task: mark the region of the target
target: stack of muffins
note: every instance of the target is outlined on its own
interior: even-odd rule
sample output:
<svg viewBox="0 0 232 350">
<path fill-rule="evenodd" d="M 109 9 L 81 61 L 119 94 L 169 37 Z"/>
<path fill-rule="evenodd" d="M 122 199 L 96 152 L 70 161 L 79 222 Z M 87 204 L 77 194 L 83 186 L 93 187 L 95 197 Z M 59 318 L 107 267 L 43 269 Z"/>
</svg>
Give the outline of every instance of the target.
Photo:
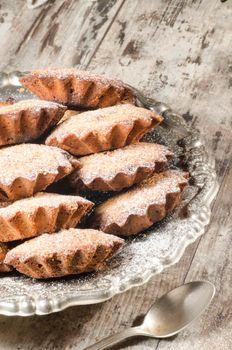
<svg viewBox="0 0 232 350">
<path fill-rule="evenodd" d="M 162 122 L 162 117 L 153 112 L 135 105 L 136 100 L 132 90 L 120 81 L 73 69 L 49 69 L 35 71 L 21 78 L 21 84 L 41 99 L 29 100 L 3 104 L 0 108 L 0 243 L 0 270 L 7 273 L 13 268 L 24 274 L 33 278 L 50 278 L 83 273 L 103 268 L 106 260 L 113 256 L 124 244 L 124 237 L 137 234 L 162 219 L 180 203 L 182 191 L 187 183 L 187 174 L 177 170 L 168 170 L 167 165 L 172 156 L 172 152 L 162 145 L 139 141 L 144 134 Z M 85 190 L 92 192 L 110 191 L 110 198 L 95 208 L 93 203 L 82 196 Z M 48 187 L 57 181 L 57 188 L 62 190 L 64 176 L 73 190 L 71 194 L 50 193 Z M 82 228 L 75 228 L 82 223 Z M 67 108 L 74 110 L 70 113 Z"/>
</svg>

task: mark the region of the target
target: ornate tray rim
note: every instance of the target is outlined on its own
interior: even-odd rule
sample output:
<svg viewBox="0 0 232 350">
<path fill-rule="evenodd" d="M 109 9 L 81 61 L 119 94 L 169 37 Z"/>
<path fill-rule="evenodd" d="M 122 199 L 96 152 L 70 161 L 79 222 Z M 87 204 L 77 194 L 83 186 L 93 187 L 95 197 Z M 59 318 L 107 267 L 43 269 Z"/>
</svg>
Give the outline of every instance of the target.
<svg viewBox="0 0 232 350">
<path fill-rule="evenodd" d="M 4 300 L 0 301 L 0 314 L 7 316 L 20 316 L 43 315 L 49 314 L 55 312 L 61 311 L 71 306 L 94 304 L 103 302 L 110 299 L 115 295 L 126 291 L 131 288 L 143 285 L 153 276 L 160 273 L 165 269 L 179 261 L 188 245 L 192 243 L 204 233 L 207 225 L 209 224 L 211 215 L 211 205 L 216 195 L 219 188 L 216 176 L 214 160 L 208 158 L 208 167 L 211 172 L 211 180 L 213 184 L 205 194 L 205 200 L 202 212 L 199 216 L 195 218 L 197 229 L 195 227 L 195 234 L 190 234 L 184 238 L 178 247 L 171 256 L 165 258 L 159 265 L 153 266 L 141 276 L 128 279 L 126 282 L 119 284 L 117 289 L 110 288 L 109 290 L 99 290 L 96 292 L 90 291 L 89 295 L 86 295 L 87 292 L 77 291 L 77 294 L 67 294 L 64 296 L 55 296 L 52 298 L 36 298 L 25 295 L 17 296 L 17 295 L 9 300 Z M 18 79 L 23 73 L 18 71 L 9 73 L 0 72 L 0 88 L 10 85 L 16 86 L 20 86 Z M 156 106 L 161 109 L 161 113 L 168 111 L 173 113 L 169 107 L 152 99 L 152 106 L 150 103 L 145 107 L 154 109 Z M 200 146 L 204 148 L 204 145 L 199 135 L 197 134 L 195 145 L 196 149 Z M 207 156 L 207 152 L 204 150 L 204 155 Z"/>
</svg>

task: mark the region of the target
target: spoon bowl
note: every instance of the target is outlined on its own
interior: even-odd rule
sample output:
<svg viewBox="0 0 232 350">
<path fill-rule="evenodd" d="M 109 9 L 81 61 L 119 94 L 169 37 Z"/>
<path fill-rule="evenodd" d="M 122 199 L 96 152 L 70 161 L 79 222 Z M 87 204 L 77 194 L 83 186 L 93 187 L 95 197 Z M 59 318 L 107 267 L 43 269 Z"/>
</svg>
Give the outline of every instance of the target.
<svg viewBox="0 0 232 350">
<path fill-rule="evenodd" d="M 171 291 L 156 301 L 149 310 L 144 319 L 143 323 L 140 327 L 148 333 L 157 338 L 164 338 L 172 336 L 178 333 L 186 327 L 204 311 L 211 301 L 215 293 L 215 288 L 213 284 L 209 282 L 197 281 L 195 282 L 187 283 Z"/>
</svg>

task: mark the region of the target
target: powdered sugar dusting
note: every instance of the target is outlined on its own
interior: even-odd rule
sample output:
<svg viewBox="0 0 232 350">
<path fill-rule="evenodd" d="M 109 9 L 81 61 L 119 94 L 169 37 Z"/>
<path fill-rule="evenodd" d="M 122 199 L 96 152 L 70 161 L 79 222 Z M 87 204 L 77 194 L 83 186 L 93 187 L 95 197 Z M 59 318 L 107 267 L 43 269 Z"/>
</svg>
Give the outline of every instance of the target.
<svg viewBox="0 0 232 350">
<path fill-rule="evenodd" d="M 38 112 L 42 109 L 44 108 L 49 109 L 61 109 L 65 111 L 67 108 L 64 106 L 60 104 L 54 102 L 42 100 L 36 100 L 33 99 L 29 100 L 24 100 L 17 102 L 13 104 L 0 107 L 0 115 L 14 113 L 27 110 Z"/>
<path fill-rule="evenodd" d="M 17 313 L 21 306 L 21 300 L 27 303 L 29 309 L 22 311 L 27 314 L 49 312 L 59 309 L 66 307 L 64 302 L 70 297 L 73 304 L 103 301 L 111 296 L 132 286 L 144 283 L 151 276 L 162 271 L 166 267 L 178 261 L 187 245 L 196 240 L 203 232 L 204 226 L 208 223 L 210 215 L 210 204 L 216 192 L 217 186 L 214 168 L 203 147 L 198 144 L 199 137 L 195 130 L 191 130 L 191 136 L 184 142 L 180 143 L 177 134 L 159 127 L 147 134 L 143 140 L 164 144 L 170 148 L 175 155 L 171 165 L 185 170 L 189 170 L 191 174 L 190 184 L 185 191 L 182 205 L 171 215 L 135 238 L 129 238 L 123 250 L 108 263 L 105 270 L 76 277 L 72 276 L 56 280 L 38 281 L 22 276 L 14 272 L 9 275 L 3 275 L 0 282 L 2 305 L 2 309 L 12 314 Z M 1 98 L 6 99 L 11 96 L 17 99 L 31 97 L 29 93 L 22 95 L 17 92 L 17 88 L 6 87 Z M 97 203 L 104 201 L 110 194 L 97 194 L 91 197 Z M 40 300 L 44 302 L 41 307 Z"/>
<path fill-rule="evenodd" d="M 112 85 L 119 88 L 126 88 L 130 90 L 121 80 L 115 79 L 110 79 L 106 77 L 103 75 L 99 75 L 95 73 L 87 71 L 79 70 L 78 70 L 74 68 L 65 68 L 61 69 L 57 68 L 53 69 L 49 68 L 48 69 L 44 69 L 36 70 L 31 73 L 30 74 L 35 76 L 41 78 L 41 77 L 46 78 L 60 79 L 63 80 L 69 78 L 74 78 L 76 77 L 81 80 L 89 81 L 103 84 L 108 85 Z"/>
<path fill-rule="evenodd" d="M 130 216 L 138 217 L 147 216 L 147 220 L 149 220 L 148 211 L 151 205 L 155 205 L 158 209 L 162 207 L 165 215 L 166 207 L 167 195 L 171 193 L 180 193 L 180 186 L 188 183 L 181 172 L 173 171 L 174 170 L 156 174 L 145 180 L 138 185 L 129 190 L 110 199 L 105 202 L 96 209 L 96 217 L 100 216 L 100 222 L 104 227 L 108 225 L 115 224 L 122 227 L 123 232 L 123 227 Z"/>
<path fill-rule="evenodd" d="M 18 200 L 7 206 L 0 209 L 0 217 L 6 217 L 14 215 L 19 211 L 23 213 L 33 213 L 35 209 L 42 208 L 58 208 L 62 205 L 70 206 L 80 204 L 86 204 L 87 206 L 91 205 L 91 202 L 79 196 L 63 195 L 58 194 L 54 193 L 50 193 L 40 192 L 35 195 L 35 196 Z"/>
<path fill-rule="evenodd" d="M 68 230 L 62 230 L 51 235 L 45 234 L 27 241 L 19 245 L 12 249 L 6 254 L 5 263 L 13 266 L 20 272 L 33 277 L 40 278 L 57 277 L 89 271 L 93 271 L 104 262 L 106 258 L 111 256 L 123 245 L 123 240 L 115 236 L 106 234 L 97 230 L 85 229 L 79 229 L 71 228 Z"/>
<path fill-rule="evenodd" d="M 72 116 L 63 123 L 58 126 L 47 140 L 55 136 L 60 142 L 70 135 L 76 135 L 79 137 L 83 137 L 91 132 L 99 132 L 99 140 L 103 133 L 110 130 L 115 126 L 119 124 L 126 125 L 133 125 L 137 121 L 146 121 L 150 125 L 154 119 L 157 124 L 163 119 L 155 113 L 146 109 L 138 107 L 128 104 L 122 104 L 124 105 L 119 105 L 101 109 L 96 109 L 98 110 L 84 112 L 80 114 Z"/>
<path fill-rule="evenodd" d="M 106 181 L 110 181 L 112 179 L 119 173 L 123 173 L 127 175 L 134 175 L 140 166 L 149 169 L 154 169 L 157 162 L 162 162 L 166 164 L 172 153 L 165 147 L 161 145 L 151 143 L 139 142 L 139 143 L 130 145 L 110 152 L 104 152 L 98 153 L 85 157 L 79 159 L 81 166 L 80 170 L 73 174 L 71 178 L 80 177 L 83 182 L 87 184 L 97 178 L 100 178 Z"/>
<path fill-rule="evenodd" d="M 0 169 L 7 169 L 7 172 L 1 172 L 0 177 L 0 184 L 10 184 L 16 179 L 20 177 L 33 180 L 37 178 L 40 173 L 45 175 L 50 173 L 54 174 L 58 174 L 59 170 L 59 167 L 67 167 L 71 173 L 72 166 L 69 160 L 70 156 L 66 152 L 59 149 L 60 148 L 45 146 L 47 145 L 27 144 L 18 145 L 0 149 Z"/>
</svg>

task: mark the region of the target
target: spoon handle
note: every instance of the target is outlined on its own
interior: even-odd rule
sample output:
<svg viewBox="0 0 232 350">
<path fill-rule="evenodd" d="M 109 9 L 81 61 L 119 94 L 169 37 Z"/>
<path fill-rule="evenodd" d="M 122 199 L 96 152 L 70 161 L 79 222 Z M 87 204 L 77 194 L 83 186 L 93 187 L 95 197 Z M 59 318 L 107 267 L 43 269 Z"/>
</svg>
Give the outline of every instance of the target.
<svg viewBox="0 0 232 350">
<path fill-rule="evenodd" d="M 115 334 L 111 335 L 88 347 L 83 350 L 102 350 L 119 342 L 127 338 L 140 335 L 146 336 L 147 334 L 139 327 L 132 327 Z"/>
</svg>

